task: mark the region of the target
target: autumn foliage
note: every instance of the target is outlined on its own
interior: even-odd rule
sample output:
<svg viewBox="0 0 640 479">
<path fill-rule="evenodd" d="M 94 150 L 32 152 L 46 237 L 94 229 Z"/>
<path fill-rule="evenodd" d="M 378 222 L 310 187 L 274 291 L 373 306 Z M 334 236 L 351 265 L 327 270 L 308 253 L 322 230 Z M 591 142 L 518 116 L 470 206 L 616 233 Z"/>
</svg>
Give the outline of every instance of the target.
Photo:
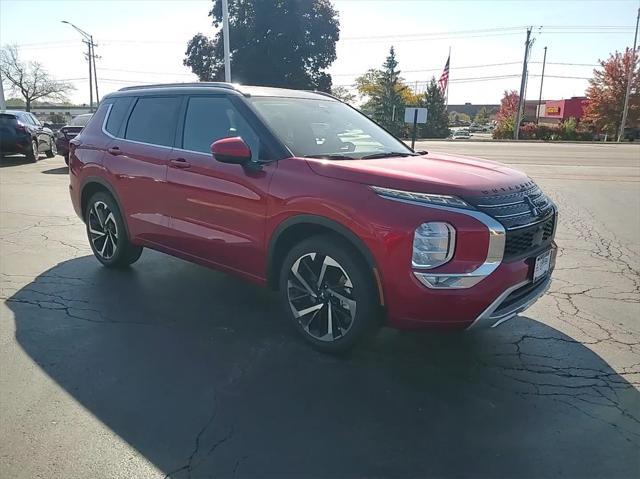
<svg viewBox="0 0 640 479">
<path fill-rule="evenodd" d="M 589 86 L 587 90 L 588 104 L 585 110 L 585 120 L 592 125 L 595 131 L 614 135 L 618 133 L 621 123 L 628 76 L 631 69 L 634 69 L 632 78 L 627 123 L 628 127 L 636 125 L 640 122 L 640 72 L 638 68 L 638 61 L 634 62 L 634 56 L 628 47 L 624 53 L 616 52 L 605 61 L 600 61 L 601 68 L 594 69 L 593 77 L 589 82 Z"/>
<path fill-rule="evenodd" d="M 505 91 L 502 99 L 500 108 L 496 116 L 497 125 L 493 133 L 494 138 L 508 138 L 513 137 L 514 127 L 516 120 L 516 115 L 518 107 L 519 97 L 518 93 L 514 90 L 509 91 Z"/>
</svg>

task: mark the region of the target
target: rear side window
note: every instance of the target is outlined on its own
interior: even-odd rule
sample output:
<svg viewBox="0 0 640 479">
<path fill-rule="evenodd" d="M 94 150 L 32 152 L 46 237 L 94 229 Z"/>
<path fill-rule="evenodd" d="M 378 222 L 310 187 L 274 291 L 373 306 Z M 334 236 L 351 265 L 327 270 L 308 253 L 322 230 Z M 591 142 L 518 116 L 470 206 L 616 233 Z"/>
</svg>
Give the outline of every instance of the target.
<svg viewBox="0 0 640 479">
<path fill-rule="evenodd" d="M 230 101 L 224 97 L 190 97 L 186 113 L 183 136 L 183 149 L 206 153 L 210 153 L 210 145 L 217 140 L 228 137 L 240 136 L 252 151 L 253 159 L 257 159 L 260 149 L 259 139 L 257 135 Z"/>
<path fill-rule="evenodd" d="M 180 102 L 180 98 L 176 97 L 143 97 L 138 99 L 129 118 L 125 136 L 126 139 L 157 145 L 168 146 L 172 146 L 174 141 L 176 123 Z"/>
<path fill-rule="evenodd" d="M 118 137 L 122 130 L 122 126 L 125 120 L 125 116 L 133 100 L 130 96 L 123 98 L 118 98 L 113 102 L 105 128 L 107 132 L 116 137 Z"/>
<path fill-rule="evenodd" d="M 0 114 L 0 126 L 5 125 L 12 125 L 16 123 L 17 119 L 15 115 L 7 114 Z"/>
</svg>

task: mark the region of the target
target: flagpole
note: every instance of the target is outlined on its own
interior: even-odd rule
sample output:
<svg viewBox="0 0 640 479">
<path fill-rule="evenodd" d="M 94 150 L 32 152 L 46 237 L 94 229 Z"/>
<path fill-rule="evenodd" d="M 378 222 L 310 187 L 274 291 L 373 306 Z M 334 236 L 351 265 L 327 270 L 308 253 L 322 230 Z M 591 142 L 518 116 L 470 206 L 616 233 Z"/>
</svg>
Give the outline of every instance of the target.
<svg viewBox="0 0 640 479">
<path fill-rule="evenodd" d="M 449 47 L 448 64 L 449 62 L 449 78 L 447 78 L 447 84 L 445 98 L 445 111 L 447 111 L 448 105 L 448 95 L 449 91 L 450 75 L 451 68 L 450 61 L 451 51 L 451 47 Z"/>
</svg>

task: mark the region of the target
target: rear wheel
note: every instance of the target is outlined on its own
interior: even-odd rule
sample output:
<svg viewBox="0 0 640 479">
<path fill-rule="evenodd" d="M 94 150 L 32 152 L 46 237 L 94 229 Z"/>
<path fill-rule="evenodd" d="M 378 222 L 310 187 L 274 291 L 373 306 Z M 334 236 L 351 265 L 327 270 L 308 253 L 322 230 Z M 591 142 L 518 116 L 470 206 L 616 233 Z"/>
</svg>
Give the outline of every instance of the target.
<svg viewBox="0 0 640 479">
<path fill-rule="evenodd" d="M 374 285 L 366 264 L 349 244 L 331 235 L 322 235 L 307 239 L 295 246 L 287 256 L 283 264 L 280 277 L 280 290 L 286 313 L 299 333 L 318 350 L 331 353 L 343 352 L 351 348 L 378 324 L 380 312 Z"/>
<path fill-rule="evenodd" d="M 31 144 L 31 149 L 26 154 L 27 159 L 32 162 L 36 162 L 38 159 L 39 154 L 38 151 L 38 144 L 36 139 L 32 139 Z"/>
<path fill-rule="evenodd" d="M 55 143 L 56 142 L 52 140 L 50 144 L 50 148 L 45 153 L 47 158 L 52 158 L 56 156 L 57 154 L 57 148 Z"/>
<path fill-rule="evenodd" d="M 128 266 L 138 260 L 142 252 L 143 248 L 130 243 L 120 211 L 115 201 L 111 195 L 105 192 L 98 192 L 91 197 L 86 207 L 85 220 L 88 238 L 93 252 L 97 259 L 106 267 L 121 268 Z"/>
</svg>

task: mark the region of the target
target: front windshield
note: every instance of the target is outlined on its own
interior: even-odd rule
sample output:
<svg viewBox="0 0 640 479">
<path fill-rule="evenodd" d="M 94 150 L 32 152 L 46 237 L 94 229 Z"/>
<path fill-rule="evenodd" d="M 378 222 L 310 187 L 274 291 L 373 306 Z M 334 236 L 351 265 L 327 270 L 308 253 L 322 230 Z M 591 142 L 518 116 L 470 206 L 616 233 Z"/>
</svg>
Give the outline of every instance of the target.
<svg viewBox="0 0 640 479">
<path fill-rule="evenodd" d="M 413 155 L 412 151 L 401 142 L 363 115 L 345 104 L 335 100 L 319 98 L 315 99 L 279 97 L 251 97 L 249 99 L 265 122 L 295 156 L 308 157 L 327 157 L 331 159 L 352 158 L 360 158 L 372 155 L 396 154 L 403 155 Z"/>
</svg>

